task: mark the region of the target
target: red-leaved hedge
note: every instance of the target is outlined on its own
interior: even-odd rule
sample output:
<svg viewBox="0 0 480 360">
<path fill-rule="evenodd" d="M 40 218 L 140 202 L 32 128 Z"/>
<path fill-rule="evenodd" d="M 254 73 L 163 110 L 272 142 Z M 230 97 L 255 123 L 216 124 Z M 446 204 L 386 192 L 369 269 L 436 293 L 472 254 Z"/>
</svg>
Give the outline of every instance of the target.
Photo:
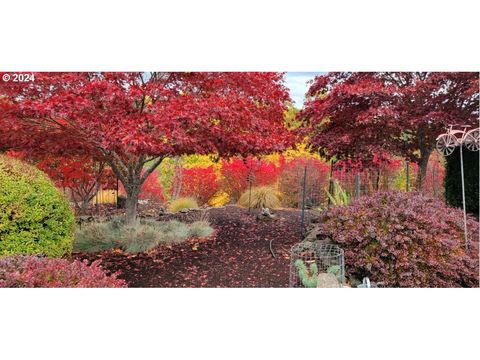
<svg viewBox="0 0 480 360">
<path fill-rule="evenodd" d="M 201 167 L 187 168 L 183 170 L 182 185 L 180 196 L 185 197 L 194 197 L 202 204 L 207 203 L 210 198 L 214 196 L 219 189 L 219 183 L 215 169 L 212 165 L 208 167 Z"/>
<path fill-rule="evenodd" d="M 233 158 L 229 160 L 222 160 L 221 173 L 222 177 L 221 186 L 223 191 L 227 192 L 232 200 L 236 201 L 240 196 L 249 186 L 249 176 L 251 171 L 252 177 L 252 187 L 270 185 L 276 182 L 280 174 L 280 167 L 271 161 L 255 159 L 256 158 L 248 157 L 245 159 L 237 158 Z"/>
<path fill-rule="evenodd" d="M 124 280 L 117 278 L 117 274 L 107 275 L 99 264 L 99 260 L 95 261 L 89 265 L 87 263 L 76 260 L 70 263 L 67 259 L 51 258 L 42 258 L 35 256 L 11 256 L 7 257 L 0 257 L 0 287 L 17 288 L 109 288 L 127 287 Z"/>
<path fill-rule="evenodd" d="M 159 203 L 164 203 L 166 199 L 165 198 L 163 190 L 158 175 L 158 171 L 153 171 L 146 179 L 144 183 L 142 184 L 141 191 L 139 195 L 139 199 L 150 200 Z"/>
<path fill-rule="evenodd" d="M 331 239 L 345 250 L 345 260 L 347 272 L 361 278 L 367 275 L 372 281 L 383 282 L 386 286 L 397 287 L 479 287 L 479 223 L 470 217 L 468 223 L 470 246 L 467 252 L 464 247 L 463 230 L 463 214 L 461 210 L 446 206 L 442 201 L 426 196 L 420 193 L 385 192 L 362 197 L 347 206 L 339 206 L 328 209 L 321 216 L 319 228 L 321 234 Z"/>
</svg>

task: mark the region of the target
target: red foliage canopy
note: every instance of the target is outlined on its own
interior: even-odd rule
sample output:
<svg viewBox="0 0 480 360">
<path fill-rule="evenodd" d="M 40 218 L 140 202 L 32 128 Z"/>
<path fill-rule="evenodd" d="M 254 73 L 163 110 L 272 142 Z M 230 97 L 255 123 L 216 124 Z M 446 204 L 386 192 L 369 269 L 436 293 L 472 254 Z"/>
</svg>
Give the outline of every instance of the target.
<svg viewBox="0 0 480 360">
<path fill-rule="evenodd" d="M 70 158 L 56 157 L 47 157 L 42 159 L 37 165 L 38 167 L 49 175 L 58 187 L 66 188 L 79 189 L 83 187 L 93 188 L 98 180 L 99 189 L 115 189 L 115 178 L 110 169 L 105 169 L 103 164 L 95 164 L 89 157 L 78 157 Z"/>
<path fill-rule="evenodd" d="M 91 157 L 78 155 L 65 157 L 61 156 L 41 155 L 27 157 L 24 152 L 7 151 L 7 155 L 34 163 L 37 167 L 43 171 L 50 177 L 57 187 L 70 189 L 71 199 L 80 211 L 84 211 L 99 189 L 114 189 L 116 186 L 116 179 L 114 174 L 111 169 L 105 166 L 105 162 L 99 161 L 94 161 Z"/>
<path fill-rule="evenodd" d="M 309 98 L 304 109 L 299 115 L 309 127 L 311 142 L 323 156 L 340 159 L 361 160 L 365 166 L 373 165 L 374 154 L 386 158 L 388 153 L 403 156 L 416 163 L 421 167 L 423 175 L 430 155 L 434 148 L 436 138 L 447 124 L 470 124 L 478 126 L 478 118 L 479 78 L 478 73 L 394 73 L 376 72 L 378 73 L 330 73 L 316 78 L 308 91 Z M 420 184 L 424 176 L 419 176 Z"/>
<path fill-rule="evenodd" d="M 120 156 L 128 154 L 158 156 L 193 153 L 217 153 L 224 156 L 282 150 L 290 137 L 283 125 L 283 112 L 289 99 L 287 90 L 282 83 L 283 75 L 278 73 L 52 73 L 37 73 L 34 83 L 1 82 L 2 111 L 11 120 L 9 124 L 23 131 L 9 131 L 7 135 L 14 137 L 8 141 L 13 147 L 36 149 L 38 144 L 47 145 L 48 150 L 72 150 L 77 145 L 106 153 L 115 152 Z"/>
<path fill-rule="evenodd" d="M 197 153 L 201 154 L 216 153 L 220 156 L 243 155 L 280 151 L 293 142 L 291 134 L 284 126 L 283 115 L 289 100 L 288 92 L 283 83 L 283 73 L 185 73 L 36 73 L 34 83 L 2 82 L 0 86 L 0 128 L 7 129 L 0 132 L 0 148 L 21 149 L 34 152 L 45 151 L 52 153 L 88 153 L 105 158 L 125 187 L 127 194 L 127 212 L 130 220 L 135 217 L 137 199 L 142 183 L 166 156 Z M 148 168 L 143 172 L 143 166 L 148 163 Z"/>
</svg>

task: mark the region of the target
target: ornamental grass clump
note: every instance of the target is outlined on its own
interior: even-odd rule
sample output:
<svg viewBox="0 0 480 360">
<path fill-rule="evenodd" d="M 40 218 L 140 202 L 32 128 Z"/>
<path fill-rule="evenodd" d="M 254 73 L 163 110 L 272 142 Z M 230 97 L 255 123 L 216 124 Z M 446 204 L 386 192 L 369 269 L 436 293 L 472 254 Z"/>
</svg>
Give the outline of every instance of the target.
<svg viewBox="0 0 480 360">
<path fill-rule="evenodd" d="M 168 210 L 172 213 L 177 213 L 183 210 L 196 209 L 198 208 L 198 204 L 196 200 L 194 198 L 190 197 L 184 197 L 173 200 L 169 205 Z"/>
<path fill-rule="evenodd" d="M 213 233 L 213 229 L 208 222 L 204 220 L 191 223 L 186 223 L 175 220 L 165 221 L 158 221 L 145 219 L 137 221 L 134 225 L 127 225 L 123 218 L 115 218 L 108 222 L 99 222 L 87 224 L 78 229 L 76 235 L 74 245 L 74 251 L 85 252 L 97 252 L 115 249 L 120 249 L 128 253 L 132 253 L 147 252 L 163 244 L 169 245 L 183 242 L 190 238 L 195 237 L 200 238 L 209 236 Z"/>
<path fill-rule="evenodd" d="M 211 235 L 214 231 L 212 227 L 210 225 L 208 221 L 204 220 L 200 220 L 194 222 L 190 224 L 188 229 L 190 237 L 201 238 L 207 237 Z"/>
<path fill-rule="evenodd" d="M 118 273 L 107 275 L 100 265 L 100 260 L 95 261 L 89 265 L 84 260 L 83 262 L 76 260 L 70 263 L 67 259 L 47 258 L 42 258 L 35 256 L 8 256 L 6 257 L 0 257 L 0 287 L 19 288 L 109 288 L 127 287 L 124 280 L 117 278 Z"/>
<path fill-rule="evenodd" d="M 281 205 L 280 193 L 274 189 L 270 187 L 264 186 L 259 187 L 255 187 L 250 190 L 246 190 L 240 197 L 238 204 L 243 207 L 260 208 L 267 208 L 272 209 L 279 208 Z"/>
<path fill-rule="evenodd" d="M 444 205 L 442 201 L 428 197 L 420 193 L 408 193 L 391 191 L 362 197 L 347 206 L 339 206 L 328 209 L 322 213 L 318 227 L 320 235 L 331 239 L 345 250 L 346 272 L 359 278 L 368 277 L 373 281 L 380 282 L 391 287 L 479 287 L 479 223 L 472 217 L 468 217 L 469 241 L 469 250 L 465 249 L 463 230 L 463 214 L 461 210 Z"/>
</svg>

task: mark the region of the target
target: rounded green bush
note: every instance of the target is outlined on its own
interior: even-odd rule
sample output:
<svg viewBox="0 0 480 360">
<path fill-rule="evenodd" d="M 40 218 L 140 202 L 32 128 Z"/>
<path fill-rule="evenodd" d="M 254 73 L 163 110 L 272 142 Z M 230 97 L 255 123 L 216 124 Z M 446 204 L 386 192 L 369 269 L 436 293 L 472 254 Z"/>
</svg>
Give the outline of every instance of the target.
<svg viewBox="0 0 480 360">
<path fill-rule="evenodd" d="M 74 228 L 74 215 L 67 201 L 62 194 L 54 185 L 46 174 L 34 167 L 4 155 L 0 155 L 0 255 L 29 254 L 44 254 L 50 257 L 59 257 L 72 251 Z"/>
</svg>

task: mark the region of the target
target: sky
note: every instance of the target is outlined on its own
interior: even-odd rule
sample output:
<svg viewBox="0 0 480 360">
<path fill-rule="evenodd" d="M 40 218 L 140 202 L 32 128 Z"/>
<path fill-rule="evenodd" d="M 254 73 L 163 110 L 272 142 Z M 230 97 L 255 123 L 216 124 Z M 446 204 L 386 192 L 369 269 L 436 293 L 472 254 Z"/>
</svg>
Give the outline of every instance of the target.
<svg viewBox="0 0 480 360">
<path fill-rule="evenodd" d="M 325 72 L 287 72 L 285 76 L 285 82 L 286 86 L 290 89 L 290 95 L 294 103 L 295 107 L 299 108 L 303 108 L 304 96 L 308 89 L 308 81 L 313 79 L 317 75 L 325 74 Z"/>
</svg>

